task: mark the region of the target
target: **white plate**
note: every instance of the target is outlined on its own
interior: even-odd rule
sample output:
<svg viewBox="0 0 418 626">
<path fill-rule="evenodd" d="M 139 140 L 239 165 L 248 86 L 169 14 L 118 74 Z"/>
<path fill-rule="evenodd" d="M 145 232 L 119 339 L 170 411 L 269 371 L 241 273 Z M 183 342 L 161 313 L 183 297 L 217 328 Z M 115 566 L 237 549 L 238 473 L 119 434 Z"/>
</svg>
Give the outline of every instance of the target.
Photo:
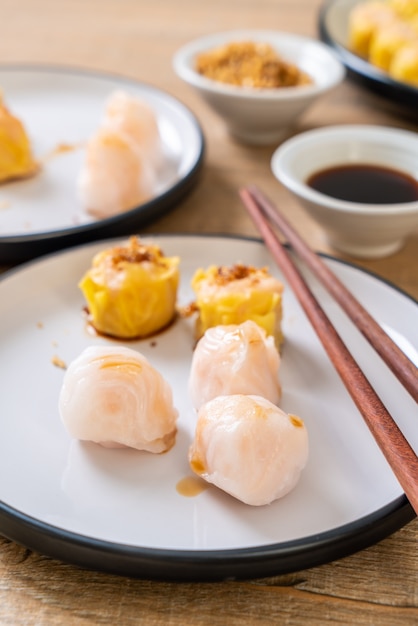
<svg viewBox="0 0 418 626">
<path fill-rule="evenodd" d="M 143 224 L 155 219 L 175 205 L 195 181 L 203 159 L 204 143 L 201 129 L 193 114 L 176 99 L 152 86 L 120 77 L 90 73 L 67 68 L 31 67 L 0 67 L 0 88 L 6 104 L 14 114 L 22 120 L 30 137 L 35 157 L 41 160 L 47 158 L 40 173 L 32 178 L 11 182 L 0 186 L 0 262 L 15 262 L 78 243 L 106 237 L 124 235 Z M 82 166 L 85 142 L 98 129 L 107 98 L 114 90 L 123 90 L 148 102 L 155 112 L 162 138 L 164 159 L 158 178 L 154 197 L 141 205 L 111 218 L 96 220 L 85 211 L 77 195 L 76 181 Z M 60 146 L 69 146 L 70 151 L 60 150 Z"/>
<path fill-rule="evenodd" d="M 179 579 L 217 579 L 229 576 L 261 576 L 304 568 L 338 558 L 381 539 L 415 516 L 399 485 L 329 361 L 289 287 L 284 290 L 284 345 L 281 372 L 283 408 L 304 418 L 310 437 L 310 459 L 295 491 L 268 506 L 250 508 L 212 486 L 195 497 L 186 497 L 177 491 L 178 482 L 190 475 L 186 455 L 192 436 L 195 417 L 188 398 L 186 387 L 194 340 L 192 319 L 179 319 L 168 330 L 151 339 L 129 343 L 130 347 L 142 351 L 170 382 L 180 414 L 178 439 L 172 451 L 161 456 L 129 450 L 111 450 L 70 439 L 59 419 L 57 404 L 64 372 L 51 363 L 55 355 L 68 364 L 89 344 L 108 344 L 108 340 L 88 334 L 82 312 L 84 301 L 77 284 L 97 251 L 115 243 L 103 242 L 81 247 L 39 260 L 6 275 L 0 283 L 0 368 L 2 387 L 0 398 L 0 532 L 10 538 L 53 557 L 94 568 L 140 576 Z M 327 257 L 326 261 L 415 361 L 418 342 L 417 304 L 402 292 L 358 268 Z M 178 302 L 183 306 L 193 299 L 189 280 L 198 265 L 243 263 L 268 267 L 280 277 L 266 248 L 258 241 L 233 238 L 186 236 L 153 237 L 167 255 L 181 255 L 181 283 Z M 330 297 L 309 277 L 311 285 L 413 447 L 418 448 L 417 410 L 415 404 Z"/>
<path fill-rule="evenodd" d="M 321 8 L 319 16 L 319 31 L 322 40 L 333 48 L 342 62 L 349 71 L 351 76 L 366 87 L 404 107 L 404 111 L 410 111 L 416 120 L 416 112 L 418 105 L 418 89 L 411 85 L 393 79 L 386 73 L 359 56 L 350 51 L 348 44 L 348 27 L 349 15 L 353 7 L 360 2 L 364 2 L 366 0 L 329 0 Z"/>
</svg>

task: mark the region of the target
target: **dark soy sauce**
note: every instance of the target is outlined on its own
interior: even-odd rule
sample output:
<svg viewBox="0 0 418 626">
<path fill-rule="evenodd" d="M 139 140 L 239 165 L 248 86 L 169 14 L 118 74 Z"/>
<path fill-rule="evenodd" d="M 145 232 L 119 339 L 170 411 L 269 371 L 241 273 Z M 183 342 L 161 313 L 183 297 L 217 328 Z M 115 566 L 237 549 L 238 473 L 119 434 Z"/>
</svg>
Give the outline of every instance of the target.
<svg viewBox="0 0 418 626">
<path fill-rule="evenodd" d="M 408 174 L 385 166 L 366 164 L 348 164 L 325 169 L 315 173 L 306 180 L 308 186 L 326 195 L 349 202 L 373 204 L 394 204 L 418 201 L 418 181 Z"/>
</svg>

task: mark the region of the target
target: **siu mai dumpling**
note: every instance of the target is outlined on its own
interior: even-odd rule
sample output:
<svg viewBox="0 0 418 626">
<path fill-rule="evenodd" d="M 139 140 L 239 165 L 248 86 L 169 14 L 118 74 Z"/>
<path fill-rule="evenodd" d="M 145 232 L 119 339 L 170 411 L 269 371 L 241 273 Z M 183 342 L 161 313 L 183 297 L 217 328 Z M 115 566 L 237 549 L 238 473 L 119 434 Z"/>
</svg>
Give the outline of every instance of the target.
<svg viewBox="0 0 418 626">
<path fill-rule="evenodd" d="M 386 26 L 396 21 L 397 17 L 395 10 L 385 2 L 378 0 L 367 2 L 362 2 L 355 4 L 349 13 L 348 20 L 348 36 L 350 49 L 357 54 L 365 58 L 368 58 L 372 41 L 381 28 Z"/>
<path fill-rule="evenodd" d="M 12 114 L 3 102 L 0 93 L 0 183 L 15 179 L 29 177 L 36 173 L 39 169 L 39 165 L 33 158 L 30 140 L 22 121 Z"/>
<path fill-rule="evenodd" d="M 156 453 L 164 452 L 170 449 L 175 441 L 178 412 L 174 407 L 171 388 L 160 373 L 153 367 L 143 355 L 126 347 L 106 347 L 92 346 L 83 351 L 70 365 L 65 373 L 59 400 L 59 411 L 63 422 L 70 435 L 77 439 L 95 442 L 106 447 L 129 447 Z"/>
<path fill-rule="evenodd" d="M 251 395 L 218 396 L 201 407 L 198 414 L 195 436 L 189 451 L 189 462 L 192 470 L 198 475 L 246 504 L 257 506 L 268 504 L 290 492 L 296 485 L 308 458 L 308 436 L 303 421 L 298 417 L 286 413 L 263 397 Z"/>
<path fill-rule="evenodd" d="M 388 5 L 391 6 L 400 17 L 408 21 L 412 20 L 416 16 L 418 15 L 418 0 L 387 0 Z"/>
<path fill-rule="evenodd" d="M 280 357 L 272 336 L 266 336 L 266 331 L 252 321 L 248 320 L 239 325 L 217 326 L 208 329 L 198 343 L 193 355 L 189 381 L 189 392 L 193 405 L 197 410 L 203 404 L 220 395 L 243 394 L 250 394 L 261 395 L 275 404 L 280 400 L 281 392 L 278 375 L 280 363 Z"/>
<path fill-rule="evenodd" d="M 377 67 L 385 71 L 389 71 L 394 56 L 406 45 L 417 40 L 417 36 L 412 27 L 405 22 L 397 21 L 378 31 L 371 42 L 369 53 L 369 61 Z"/>
<path fill-rule="evenodd" d="M 394 54 L 389 69 L 390 76 L 396 80 L 402 81 L 410 84 L 418 88 L 418 35 L 417 40 L 404 46 Z"/>
<path fill-rule="evenodd" d="M 283 284 L 269 273 L 268 268 L 258 268 L 238 263 L 232 266 L 211 266 L 206 269 L 198 269 L 192 279 L 192 287 L 196 295 L 196 299 L 194 305 L 198 314 L 196 325 L 196 339 L 201 338 L 207 329 L 219 325 L 240 324 L 247 320 L 252 320 L 265 330 L 267 334 L 273 336 L 278 347 L 281 345 L 282 339 L 281 321 L 282 317 L 282 298 Z"/>
<path fill-rule="evenodd" d="M 153 334 L 167 326 L 173 319 L 176 313 L 176 302 L 179 279 L 179 257 L 166 257 L 157 245 L 142 243 L 137 237 L 132 237 L 125 245 L 112 247 L 97 254 L 93 259 L 92 266 L 85 274 L 79 284 L 87 303 L 90 323 L 98 332 L 121 339 L 143 338 Z"/>
</svg>

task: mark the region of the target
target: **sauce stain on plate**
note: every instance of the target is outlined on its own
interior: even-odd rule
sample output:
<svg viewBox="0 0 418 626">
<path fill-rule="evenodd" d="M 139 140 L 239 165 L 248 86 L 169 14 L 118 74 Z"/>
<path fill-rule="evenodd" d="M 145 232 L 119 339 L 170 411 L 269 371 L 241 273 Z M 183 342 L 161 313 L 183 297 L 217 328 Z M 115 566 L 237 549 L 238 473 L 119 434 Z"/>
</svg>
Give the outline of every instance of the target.
<svg viewBox="0 0 418 626">
<path fill-rule="evenodd" d="M 186 476 L 178 481 L 176 485 L 176 491 L 181 495 L 185 497 L 195 497 L 204 491 L 210 486 L 202 479 L 196 476 Z"/>
<path fill-rule="evenodd" d="M 85 147 L 85 143 L 78 143 L 74 144 L 66 143 L 59 143 L 47 154 L 43 157 L 42 162 L 45 163 L 55 157 L 75 151 L 81 149 Z"/>
</svg>

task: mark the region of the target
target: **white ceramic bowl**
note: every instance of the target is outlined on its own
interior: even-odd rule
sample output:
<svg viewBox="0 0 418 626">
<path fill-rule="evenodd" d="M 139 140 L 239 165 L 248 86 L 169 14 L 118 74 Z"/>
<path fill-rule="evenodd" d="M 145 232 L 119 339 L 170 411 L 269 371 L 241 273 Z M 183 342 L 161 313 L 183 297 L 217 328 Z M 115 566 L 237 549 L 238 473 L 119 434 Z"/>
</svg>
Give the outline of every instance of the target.
<svg viewBox="0 0 418 626">
<path fill-rule="evenodd" d="M 336 249 L 357 257 L 372 258 L 387 256 L 401 248 L 408 234 L 418 230 L 418 201 L 395 204 L 364 204 L 340 200 L 316 191 L 307 185 L 306 180 L 314 173 L 334 166 L 358 163 L 384 166 L 406 173 L 418 180 L 418 134 L 409 131 L 379 126 L 357 125 L 342 125 L 344 126 L 325 127 L 302 133 L 283 143 L 273 154 L 271 165 L 274 176 L 297 197 L 309 213 L 323 228 L 331 245 Z"/>
<path fill-rule="evenodd" d="M 173 66 L 178 76 L 191 85 L 225 122 L 230 133 L 240 141 L 251 144 L 273 144 L 278 142 L 295 123 L 297 119 L 316 99 L 336 86 L 343 80 L 345 73 L 343 65 L 328 47 L 316 40 L 283 32 L 268 30 L 237 30 L 223 32 L 206 36 L 191 42 L 180 49 L 173 58 Z M 225 44 L 246 41 L 269 43 L 284 60 L 296 65 L 313 79 L 313 83 L 305 86 L 268 89 L 260 89 L 230 85 L 206 78 L 195 70 L 195 61 L 198 54 Z"/>
</svg>

